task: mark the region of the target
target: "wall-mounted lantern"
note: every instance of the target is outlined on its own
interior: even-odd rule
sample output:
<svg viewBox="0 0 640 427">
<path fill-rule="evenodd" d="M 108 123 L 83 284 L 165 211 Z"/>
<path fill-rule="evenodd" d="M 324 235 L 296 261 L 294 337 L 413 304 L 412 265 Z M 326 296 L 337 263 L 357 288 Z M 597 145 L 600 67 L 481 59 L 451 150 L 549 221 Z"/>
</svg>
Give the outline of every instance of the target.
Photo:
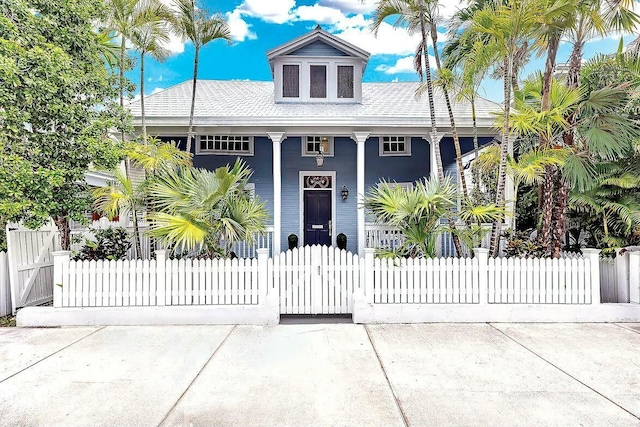
<svg viewBox="0 0 640 427">
<path fill-rule="evenodd" d="M 324 163 L 324 154 L 320 151 L 318 151 L 318 153 L 315 158 L 316 159 L 316 163 L 318 167 L 322 167 Z"/>
<path fill-rule="evenodd" d="M 341 190 L 341 194 L 342 200 L 347 200 L 349 193 L 349 191 L 345 185 L 344 184 Z"/>
</svg>

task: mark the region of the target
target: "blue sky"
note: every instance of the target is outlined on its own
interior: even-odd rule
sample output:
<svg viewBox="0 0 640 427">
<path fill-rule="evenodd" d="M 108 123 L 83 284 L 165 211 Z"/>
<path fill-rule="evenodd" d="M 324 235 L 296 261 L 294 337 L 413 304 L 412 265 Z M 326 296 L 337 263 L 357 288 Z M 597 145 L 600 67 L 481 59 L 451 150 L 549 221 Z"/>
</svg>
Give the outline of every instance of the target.
<svg viewBox="0 0 640 427">
<path fill-rule="evenodd" d="M 416 81 L 418 77 L 412 69 L 412 54 L 417 44 L 417 35 L 410 36 L 402 29 L 394 30 L 391 25 L 386 23 L 381 27 L 377 38 L 369 31 L 370 15 L 375 6 L 374 0 L 262 0 L 204 0 L 202 4 L 210 11 L 224 14 L 228 19 L 234 41 L 230 44 L 222 41 L 212 42 L 201 51 L 199 73 L 200 79 L 272 80 L 266 57 L 266 52 L 313 29 L 318 23 L 327 30 L 368 51 L 372 54 L 364 76 L 364 82 Z M 173 37 L 167 48 L 173 53 L 163 64 L 150 59 L 145 60 L 145 95 L 191 79 L 193 67 L 193 46 Z M 584 50 L 586 60 L 599 52 L 606 53 L 616 51 L 619 42 L 620 34 L 588 42 Z M 502 84 L 488 78 L 483 84 L 481 95 L 496 101 L 502 101 Z M 443 0 L 440 13 L 446 18 L 465 5 L 455 0 Z M 524 71 L 523 76 L 543 67 L 543 58 L 534 58 Z M 558 53 L 558 62 L 566 62 L 572 46 L 563 42 Z M 139 85 L 139 71 L 133 70 L 127 75 Z M 442 28 L 440 48 L 447 38 Z M 631 41 L 632 37 L 627 35 L 625 42 Z M 162 0 L 169 5 L 171 0 Z"/>
</svg>

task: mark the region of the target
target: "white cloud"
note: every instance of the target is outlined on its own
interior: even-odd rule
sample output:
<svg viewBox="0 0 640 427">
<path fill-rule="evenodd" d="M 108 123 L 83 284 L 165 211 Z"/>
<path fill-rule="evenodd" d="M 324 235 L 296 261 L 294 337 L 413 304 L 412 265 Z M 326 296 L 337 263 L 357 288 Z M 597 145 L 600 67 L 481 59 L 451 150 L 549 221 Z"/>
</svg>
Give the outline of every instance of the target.
<svg viewBox="0 0 640 427">
<path fill-rule="evenodd" d="M 228 24 L 230 30 L 231 38 L 235 41 L 241 42 L 247 39 L 252 40 L 257 38 L 257 36 L 254 32 L 250 31 L 250 25 L 245 21 L 242 18 L 241 12 L 237 9 L 232 12 L 227 12 L 226 16 Z"/>
<path fill-rule="evenodd" d="M 336 35 L 349 42 L 367 51 L 372 55 L 381 54 L 410 55 L 414 53 L 417 46 L 420 40 L 420 34 L 409 35 L 404 29 L 396 29 L 384 21 L 378 29 L 377 38 L 368 26 L 363 27 L 359 26 L 350 26 L 341 31 L 335 32 Z"/>
<path fill-rule="evenodd" d="M 397 60 L 395 64 L 391 66 L 386 64 L 382 64 L 376 67 L 375 71 L 383 72 L 386 74 L 388 74 L 416 73 L 413 64 L 414 56 L 406 56 Z M 431 55 L 429 55 L 430 66 L 433 70 L 435 67 L 435 58 Z"/>
<path fill-rule="evenodd" d="M 311 6 L 300 6 L 295 9 L 295 15 L 297 20 L 306 21 L 313 21 L 322 24 L 333 24 L 340 21 L 346 17 L 340 10 L 330 7 L 323 6 L 318 4 L 315 4 Z"/>
<path fill-rule="evenodd" d="M 271 0 L 267 1 L 263 0 L 245 0 L 236 10 L 245 15 L 259 18 L 266 22 L 281 24 L 290 21 L 292 17 L 291 11 L 295 6 L 295 0 Z"/>
<path fill-rule="evenodd" d="M 169 35 L 169 41 L 165 43 L 162 43 L 162 46 L 169 51 L 171 55 L 179 54 L 184 52 L 185 42 L 181 38 L 171 32 Z"/>
<path fill-rule="evenodd" d="M 447 19 L 451 18 L 457 11 L 468 6 L 468 2 L 464 0 L 439 0 L 439 12 L 442 18 Z"/>
<path fill-rule="evenodd" d="M 335 8 L 346 14 L 353 13 L 363 13 L 368 14 L 375 10 L 376 6 L 376 0 L 367 0 L 363 1 L 355 0 L 319 0 L 319 5 L 324 6 Z"/>
</svg>

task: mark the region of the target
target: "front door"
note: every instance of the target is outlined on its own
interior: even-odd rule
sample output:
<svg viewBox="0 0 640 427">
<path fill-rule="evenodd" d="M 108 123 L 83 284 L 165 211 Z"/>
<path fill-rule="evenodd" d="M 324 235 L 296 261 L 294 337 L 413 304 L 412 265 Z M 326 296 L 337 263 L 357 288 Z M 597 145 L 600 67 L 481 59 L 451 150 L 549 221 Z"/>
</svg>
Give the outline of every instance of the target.
<svg viewBox="0 0 640 427">
<path fill-rule="evenodd" d="M 331 245 L 331 232 L 330 227 L 332 207 L 331 204 L 331 190 L 308 190 L 304 192 L 304 245 Z"/>
</svg>

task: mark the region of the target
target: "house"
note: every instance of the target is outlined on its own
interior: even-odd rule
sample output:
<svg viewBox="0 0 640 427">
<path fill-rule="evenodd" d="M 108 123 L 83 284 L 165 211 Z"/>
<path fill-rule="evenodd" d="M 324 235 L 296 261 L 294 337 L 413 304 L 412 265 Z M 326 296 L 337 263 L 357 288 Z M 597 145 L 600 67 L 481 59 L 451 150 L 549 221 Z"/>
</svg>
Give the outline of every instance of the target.
<svg viewBox="0 0 640 427">
<path fill-rule="evenodd" d="M 417 82 L 363 83 L 362 77 L 369 59 L 367 52 L 319 28 L 267 52 L 266 56 L 272 71 L 272 81 L 198 81 L 194 120 L 196 136 L 192 149 L 195 167 L 213 169 L 241 158 L 255 171 L 250 182 L 258 196 L 264 200 L 273 220 L 273 254 L 287 248 L 287 236 L 297 234 L 300 245 L 322 244 L 335 245 L 337 235 L 342 232 L 348 237 L 348 250 L 362 254 L 370 224 L 366 224 L 364 210 L 358 208 L 363 194 L 381 179 L 408 185 L 435 172 L 433 138 L 439 138 L 444 167 L 454 178 L 457 173 L 450 122 L 444 98 L 440 92 L 434 94 L 438 134 L 432 135 L 427 95 L 416 98 Z M 177 140 L 185 147 L 193 83 L 187 81 L 145 98 L 147 132 L 164 140 Z M 473 149 L 471 107 L 467 103 L 454 102 L 453 107 L 463 152 Z M 499 105 L 479 97 L 476 107 L 481 145 L 490 142 L 495 134 L 491 112 L 499 109 Z M 137 127 L 141 125 L 139 101 L 129 104 Z"/>
</svg>

